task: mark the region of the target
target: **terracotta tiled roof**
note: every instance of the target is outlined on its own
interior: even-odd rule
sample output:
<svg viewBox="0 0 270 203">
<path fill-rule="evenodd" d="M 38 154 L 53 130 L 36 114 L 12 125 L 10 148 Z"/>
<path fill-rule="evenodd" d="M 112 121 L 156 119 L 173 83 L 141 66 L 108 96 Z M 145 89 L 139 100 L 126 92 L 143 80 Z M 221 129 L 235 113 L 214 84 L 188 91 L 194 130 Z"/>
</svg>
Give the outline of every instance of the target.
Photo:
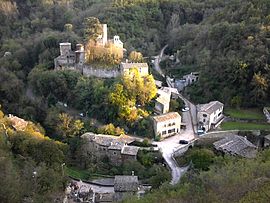
<svg viewBox="0 0 270 203">
<path fill-rule="evenodd" d="M 181 115 L 180 117 L 179 113 L 175 112 L 169 112 L 171 113 L 162 114 L 164 115 L 153 116 L 153 119 L 157 122 L 162 122 L 167 121 L 173 119 L 179 119 L 177 118 L 181 119 Z"/>
</svg>

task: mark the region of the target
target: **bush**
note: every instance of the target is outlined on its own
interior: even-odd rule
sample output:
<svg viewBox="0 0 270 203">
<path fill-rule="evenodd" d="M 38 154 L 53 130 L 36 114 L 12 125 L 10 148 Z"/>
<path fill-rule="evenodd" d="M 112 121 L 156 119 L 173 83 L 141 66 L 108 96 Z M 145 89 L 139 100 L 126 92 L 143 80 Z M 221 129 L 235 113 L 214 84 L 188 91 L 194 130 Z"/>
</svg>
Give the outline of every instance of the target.
<svg viewBox="0 0 270 203">
<path fill-rule="evenodd" d="M 177 160 L 180 165 L 185 165 L 190 163 L 191 161 L 195 169 L 198 169 L 206 171 L 208 170 L 210 165 L 213 163 L 215 156 L 214 152 L 211 150 L 203 148 L 199 149 L 200 148 L 194 148 L 190 150 L 182 157 L 177 157 Z"/>
<path fill-rule="evenodd" d="M 116 127 L 111 123 L 107 125 L 105 125 L 97 129 L 97 132 L 101 134 L 115 135 L 120 136 L 121 134 L 125 134 L 125 133 L 124 129 L 119 127 Z"/>
</svg>

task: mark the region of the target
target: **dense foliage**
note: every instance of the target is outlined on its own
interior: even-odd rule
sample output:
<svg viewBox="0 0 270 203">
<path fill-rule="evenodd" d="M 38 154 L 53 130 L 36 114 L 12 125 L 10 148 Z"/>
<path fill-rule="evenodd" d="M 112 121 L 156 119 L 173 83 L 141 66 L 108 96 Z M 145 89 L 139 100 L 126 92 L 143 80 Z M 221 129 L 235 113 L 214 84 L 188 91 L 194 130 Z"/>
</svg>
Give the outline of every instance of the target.
<svg viewBox="0 0 270 203">
<path fill-rule="evenodd" d="M 141 79 L 136 77 L 119 79 L 115 81 L 81 77 L 81 75 L 70 71 L 53 71 L 53 59 L 59 55 L 59 43 L 69 41 L 73 45 L 84 42 L 85 36 L 92 31 L 85 33 L 85 19 L 92 16 L 97 17 L 101 23 L 107 23 L 110 37 L 116 34 L 119 35 L 132 61 L 142 61 L 142 54 L 147 57 L 155 55 L 164 45 L 168 44 L 167 54 L 174 54 L 176 60 L 164 62 L 167 74 L 176 74 L 180 77 L 185 73 L 192 71 L 200 71 L 200 81 L 188 90 L 194 102 L 204 102 L 212 100 L 219 100 L 231 106 L 260 106 L 269 104 L 270 98 L 269 82 L 270 78 L 269 60 L 270 36 L 270 0 L 188 0 L 95 0 L 91 1 L 81 0 L 39 0 L 33 1 L 1 0 L 0 8 L 0 101 L 6 113 L 12 113 L 29 120 L 41 123 L 49 136 L 69 143 L 71 155 L 75 150 L 78 142 L 75 138 L 91 125 L 87 117 L 83 122 L 77 118 L 80 111 L 105 123 L 113 123 L 131 131 L 135 129 L 139 135 L 147 136 L 151 134 L 151 123 L 147 117 L 151 104 L 150 100 L 155 96 L 152 77 Z M 3 179 L 0 191 L 0 199 L 6 202 L 21 202 L 24 197 L 38 198 L 40 202 L 53 202 L 47 195 L 50 191 L 59 191 L 63 182 L 60 166 L 64 157 L 62 147 L 43 135 L 37 139 L 32 132 L 11 132 L 7 145 L 3 139 L 5 134 L 1 125 L 0 146 L 0 166 Z M 225 160 L 226 164 L 214 165 L 204 165 L 198 162 L 198 167 L 210 170 L 189 176 L 176 188 L 163 188 L 162 192 L 158 192 L 142 201 L 151 202 L 165 201 L 170 202 L 180 201 L 193 202 L 229 202 L 233 201 L 252 202 L 254 198 L 261 202 L 268 202 L 269 198 L 269 151 L 265 151 L 255 161 L 243 160 Z M 152 159 L 145 155 L 137 164 L 131 163 L 143 177 L 150 178 L 147 174 L 143 174 L 143 170 L 150 170 L 155 176 L 153 183 L 157 188 L 164 173 L 162 166 L 148 166 Z M 101 130 L 118 133 L 115 128 L 108 126 Z M 172 109 L 179 109 L 181 105 L 173 102 Z M 68 104 L 68 108 L 59 107 L 59 101 L 63 104 Z M 34 168 L 37 172 L 37 177 L 32 178 Z M 103 169 L 109 168 L 106 164 L 100 163 Z M 206 157 L 211 154 L 205 152 Z M 33 194 L 40 194 L 39 198 Z M 165 179 L 170 178 L 165 174 Z"/>
<path fill-rule="evenodd" d="M 269 202 L 270 179 L 269 175 L 270 159 L 270 150 L 264 150 L 255 160 L 250 160 L 233 157 L 220 157 L 215 160 L 215 163 L 210 166 L 208 171 L 191 171 L 180 181 L 182 182 L 175 186 L 164 185 L 158 190 L 140 200 L 135 199 L 133 200 L 127 200 L 126 202 L 132 203 L 133 202 L 149 203 L 154 202 L 166 202 L 170 203 L 179 202 L 189 202 L 193 203 L 202 202 L 246 202 L 244 203 L 253 202 Z"/>
<path fill-rule="evenodd" d="M 0 111 L 1 116 L 0 117 L 0 167 L 1 183 L 0 196 L 1 202 L 13 203 L 20 202 L 52 202 L 57 198 L 62 198 L 64 189 L 66 182 L 61 166 L 65 160 L 65 154 L 67 150 L 67 146 L 62 143 L 53 141 L 49 138 L 44 136 L 42 130 L 39 126 L 29 122 L 25 130 L 21 131 L 13 128 L 11 122 L 8 117 L 4 117 L 2 112 Z"/>
</svg>

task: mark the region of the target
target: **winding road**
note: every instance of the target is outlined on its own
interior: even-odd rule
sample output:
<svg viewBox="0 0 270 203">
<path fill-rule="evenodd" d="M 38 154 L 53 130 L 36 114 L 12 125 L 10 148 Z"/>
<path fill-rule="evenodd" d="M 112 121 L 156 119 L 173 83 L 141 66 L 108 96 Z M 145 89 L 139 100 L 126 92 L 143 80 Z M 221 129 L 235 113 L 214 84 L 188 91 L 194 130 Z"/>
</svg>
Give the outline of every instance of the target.
<svg viewBox="0 0 270 203">
<path fill-rule="evenodd" d="M 180 133 L 176 135 L 159 142 L 154 142 L 158 146 L 162 153 L 163 157 L 170 168 L 171 169 L 172 177 L 171 184 L 174 185 L 178 183 L 182 175 L 187 171 L 188 167 L 179 167 L 176 161 L 173 156 L 176 151 L 183 153 L 188 149 L 186 145 L 179 144 L 179 140 L 186 140 L 190 142 L 192 142 L 196 137 L 195 132 L 194 134 L 196 127 L 196 106 L 189 101 L 180 94 L 179 93 L 179 98 L 183 100 L 186 106 L 190 107 L 190 111 L 182 112 L 182 122 L 186 124 L 186 129 L 181 131 Z M 163 77 L 165 77 L 159 65 L 165 49 L 166 49 L 168 45 L 167 45 L 163 47 L 158 56 L 155 56 L 154 67 L 157 72 Z M 167 83 L 169 84 L 167 85 L 171 87 L 171 83 Z"/>
</svg>

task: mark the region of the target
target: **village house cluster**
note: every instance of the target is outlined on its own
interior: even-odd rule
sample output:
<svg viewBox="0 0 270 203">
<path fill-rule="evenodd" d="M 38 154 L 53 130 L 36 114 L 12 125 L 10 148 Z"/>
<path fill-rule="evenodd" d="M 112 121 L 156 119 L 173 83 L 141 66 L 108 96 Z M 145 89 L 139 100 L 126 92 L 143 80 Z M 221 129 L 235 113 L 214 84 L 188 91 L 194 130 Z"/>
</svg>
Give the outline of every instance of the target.
<svg viewBox="0 0 270 203">
<path fill-rule="evenodd" d="M 105 191 L 95 189 L 95 187 L 91 188 L 90 184 L 80 181 L 72 181 L 67 187 L 65 192 L 66 196 L 63 203 L 73 203 L 77 202 L 94 203 L 101 203 L 116 202 L 121 201 L 134 195 L 135 195 L 139 198 L 144 195 L 146 191 L 150 190 L 151 188 L 150 186 L 146 186 L 140 183 L 138 176 L 132 175 L 119 175 L 115 176 L 113 180 L 107 179 L 106 184 L 92 182 L 91 185 L 96 184 L 96 187 L 103 187 L 112 188 Z"/>
<path fill-rule="evenodd" d="M 89 158 L 95 158 L 100 159 L 104 157 L 108 157 L 110 161 L 113 165 L 118 165 L 118 166 L 125 162 L 129 160 L 137 160 L 137 154 L 139 150 L 139 147 L 130 145 L 131 143 L 135 141 L 135 138 L 130 137 L 126 135 L 116 136 L 109 135 L 95 134 L 91 132 L 88 132 L 81 136 L 85 141 L 85 151 L 89 156 Z"/>
</svg>

